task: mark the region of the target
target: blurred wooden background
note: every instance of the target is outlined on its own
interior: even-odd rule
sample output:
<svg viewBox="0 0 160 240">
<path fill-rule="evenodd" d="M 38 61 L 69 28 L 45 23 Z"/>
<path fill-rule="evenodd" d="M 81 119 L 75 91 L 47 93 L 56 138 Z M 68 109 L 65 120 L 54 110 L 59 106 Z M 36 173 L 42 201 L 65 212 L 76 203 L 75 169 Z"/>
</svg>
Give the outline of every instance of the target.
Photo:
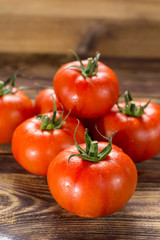
<svg viewBox="0 0 160 240">
<path fill-rule="evenodd" d="M 109 57 L 144 58 L 156 59 L 160 58 L 160 0 L 83 0 L 79 1 L 71 0 L 32 0 L 28 1 L 16 0 L 0 0 L 0 53 L 55 54 L 69 54 L 67 49 L 72 49 L 83 55 L 91 54 L 98 50 L 102 56 Z"/>
</svg>

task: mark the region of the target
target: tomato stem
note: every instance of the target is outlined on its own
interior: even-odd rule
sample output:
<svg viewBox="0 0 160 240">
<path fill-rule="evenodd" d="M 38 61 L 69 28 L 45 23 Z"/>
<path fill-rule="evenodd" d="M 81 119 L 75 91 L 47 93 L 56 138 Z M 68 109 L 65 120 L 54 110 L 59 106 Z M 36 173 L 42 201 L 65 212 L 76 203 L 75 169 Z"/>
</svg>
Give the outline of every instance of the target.
<svg viewBox="0 0 160 240">
<path fill-rule="evenodd" d="M 0 96 L 3 96 L 3 90 L 4 82 L 2 81 L 0 81 Z"/>
<path fill-rule="evenodd" d="M 15 88 L 15 83 L 18 76 L 22 76 L 19 73 L 19 71 L 17 72 L 13 75 L 9 77 L 9 78 L 4 81 L 0 81 L 0 97 L 4 96 L 5 95 L 15 94 L 18 90 L 22 90 L 28 88 L 26 87 L 20 87 L 13 91 L 14 86 Z"/>
<path fill-rule="evenodd" d="M 48 115 L 44 115 L 40 114 L 37 116 L 37 120 L 38 118 L 41 122 L 41 130 L 52 130 L 61 128 L 61 126 L 62 126 L 64 122 L 67 118 L 69 116 L 70 112 L 68 112 L 68 113 L 62 121 L 62 119 L 64 114 L 63 105 L 62 108 L 62 112 L 59 118 L 56 120 L 57 109 L 54 97 L 53 98 L 53 114 L 51 118 L 48 117 Z"/>
<path fill-rule="evenodd" d="M 146 107 L 147 107 L 151 100 L 150 100 L 143 106 L 139 106 L 141 107 L 137 108 L 136 104 L 133 99 L 129 91 L 125 91 L 124 95 L 125 99 L 125 108 L 122 108 L 118 103 L 117 101 L 117 106 L 120 111 L 125 114 L 129 116 L 137 117 L 138 118 L 142 116 Z"/>
<path fill-rule="evenodd" d="M 76 146 L 78 151 L 79 151 L 79 154 L 74 154 L 70 155 L 68 159 L 68 163 L 69 163 L 71 158 L 75 156 L 79 157 L 84 160 L 86 160 L 92 162 L 98 162 L 102 160 L 111 152 L 112 148 L 112 140 L 113 136 L 117 131 L 112 134 L 111 139 L 109 139 L 104 136 L 97 130 L 101 136 L 102 136 L 109 142 L 107 146 L 102 150 L 99 153 L 98 150 L 98 141 L 92 141 L 92 140 L 88 134 L 87 130 L 86 129 L 85 135 L 86 151 L 82 148 L 81 147 L 77 142 L 75 136 L 79 125 L 79 121 L 78 119 L 78 123 L 74 133 L 74 137 L 75 145 Z"/>
<path fill-rule="evenodd" d="M 89 80 L 89 77 L 96 75 L 98 70 L 98 61 L 100 57 L 100 53 L 97 52 L 95 57 L 93 58 L 91 57 L 87 59 L 88 61 L 88 63 L 86 67 L 84 65 L 78 55 L 73 51 L 72 52 L 76 58 L 77 60 L 78 61 L 79 61 L 81 66 L 80 67 L 76 66 L 72 65 L 74 66 L 70 66 L 70 68 L 74 68 L 79 70 L 84 77 Z"/>
<path fill-rule="evenodd" d="M 90 145 L 89 154 L 88 155 L 92 157 L 97 158 L 98 154 L 98 145 L 97 141 L 92 141 Z"/>
</svg>

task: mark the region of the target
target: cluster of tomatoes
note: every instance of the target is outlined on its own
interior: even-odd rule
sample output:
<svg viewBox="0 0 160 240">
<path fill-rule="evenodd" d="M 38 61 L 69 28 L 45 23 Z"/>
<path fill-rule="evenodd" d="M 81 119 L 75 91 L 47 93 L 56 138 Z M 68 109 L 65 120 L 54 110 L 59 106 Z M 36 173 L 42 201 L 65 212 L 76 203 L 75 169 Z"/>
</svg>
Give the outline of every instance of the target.
<svg viewBox="0 0 160 240">
<path fill-rule="evenodd" d="M 137 182 L 137 171 L 134 162 L 138 162 L 146 160 L 155 156 L 160 150 L 160 107 L 150 101 L 134 101 L 129 92 L 125 91 L 125 101 L 118 104 L 119 92 L 119 85 L 118 80 L 114 72 L 108 67 L 99 61 L 99 52 L 95 57 L 81 61 L 76 54 L 77 60 L 66 64 L 59 68 L 54 77 L 53 84 L 53 88 L 47 88 L 41 91 L 36 98 L 34 107 L 31 101 L 22 91 L 14 86 L 16 75 L 12 76 L 4 82 L 0 81 L 0 144 L 12 142 L 12 151 L 15 158 L 26 170 L 34 174 L 42 175 L 46 175 L 50 191 L 54 198 L 62 207 L 79 216 L 93 218 L 107 215 L 113 213 L 123 207 L 131 197 L 135 190 Z M 87 126 L 88 130 L 84 130 Z"/>
</svg>

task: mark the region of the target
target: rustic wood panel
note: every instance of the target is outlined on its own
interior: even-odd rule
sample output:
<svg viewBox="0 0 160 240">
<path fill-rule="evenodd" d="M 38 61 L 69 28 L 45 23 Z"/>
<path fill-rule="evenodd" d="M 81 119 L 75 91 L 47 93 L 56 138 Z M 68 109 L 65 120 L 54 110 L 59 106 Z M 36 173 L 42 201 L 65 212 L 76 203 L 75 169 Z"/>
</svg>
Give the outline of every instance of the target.
<svg viewBox="0 0 160 240">
<path fill-rule="evenodd" d="M 82 1 L 76 2 L 72 0 L 63 1 L 37 0 L 30 1 L 10 0 L 0 0 L 0 32 L 2 33 L 0 39 L 0 52 L 10 53 L 39 53 L 68 54 L 68 49 L 72 49 L 80 53 L 84 54 L 98 50 L 105 56 L 131 57 L 148 58 L 160 58 L 160 2 L 156 0 L 138 0 L 134 1 L 120 0 L 108 1 L 102 0 L 98 1 Z"/>
<path fill-rule="evenodd" d="M 69 213 L 60 207 L 50 195 L 46 182 L 46 178 L 33 175 L 28 173 L 18 165 L 12 157 L 1 155 L 0 160 L 0 214 L 0 237 L 8 237 L 8 239 L 12 239 L 35 240 L 40 239 L 44 240 L 55 239 L 112 239 L 127 239 L 125 240 L 134 239 L 138 240 L 155 239 L 159 239 L 160 233 L 160 160 L 160 156 L 143 163 L 137 164 L 139 179 L 136 191 L 134 195 L 123 209 L 110 216 L 96 219 L 84 219 Z"/>
<path fill-rule="evenodd" d="M 0 0 L 1 9 L 0 7 L 0 13 L 12 15 L 22 15 L 29 16 L 33 15 L 40 16 L 51 16 L 73 18 L 78 18 L 76 17 L 84 18 L 88 17 L 89 18 L 94 18 L 98 19 L 100 18 L 121 20 L 125 19 L 129 20 L 134 19 L 141 19 L 156 20 L 160 20 L 159 10 L 160 6 L 159 1 L 155 0 L 136 0 L 132 1 L 124 0 L 99 0 L 98 2 L 95 0 L 89 1 L 91 0 L 84 0 L 76 2 L 73 0 L 51 0 L 53 1 L 47 0 L 32 0 L 32 2 L 28 1 L 14 0 Z"/>
<path fill-rule="evenodd" d="M 97 49 L 101 52 L 106 56 L 126 57 L 139 58 L 160 58 L 160 22 L 150 22 L 145 19 L 141 19 L 143 20 L 128 22 L 129 21 L 104 23 L 103 30 L 106 29 L 106 34 L 101 34 L 100 32 L 100 37 L 93 33 L 92 37 L 91 46 L 92 54 Z M 100 27 L 102 27 L 102 23 L 100 23 Z"/>
<path fill-rule="evenodd" d="M 0 154 L 8 154 L 6 155 L 11 154 L 11 144 L 0 144 Z"/>
</svg>

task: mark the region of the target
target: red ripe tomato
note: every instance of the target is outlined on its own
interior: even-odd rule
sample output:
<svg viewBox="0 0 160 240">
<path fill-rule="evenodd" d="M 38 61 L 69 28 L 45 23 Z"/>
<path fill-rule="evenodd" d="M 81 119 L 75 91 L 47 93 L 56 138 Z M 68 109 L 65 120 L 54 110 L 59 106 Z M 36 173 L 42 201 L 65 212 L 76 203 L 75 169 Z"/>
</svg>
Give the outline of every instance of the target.
<svg viewBox="0 0 160 240">
<path fill-rule="evenodd" d="M 53 124 L 47 122 L 46 126 L 45 124 L 46 119 L 51 119 L 53 113 L 49 113 L 41 117 L 45 119 L 44 123 L 38 118 L 34 117 L 27 120 L 17 127 L 14 133 L 12 141 L 12 151 L 15 158 L 19 164 L 23 166 L 26 170 L 32 173 L 39 175 L 46 175 L 47 173 L 48 166 L 52 159 L 62 150 L 69 146 L 74 144 L 73 133 L 74 135 L 74 130 L 77 124 L 77 119 L 70 116 L 63 122 L 62 126 L 55 126 L 62 113 L 63 112 L 57 111 L 55 121 Z M 79 143 L 84 142 L 84 128 L 82 124 L 80 124 L 77 133 L 77 139 Z M 65 118 L 65 114 L 61 120 Z M 40 129 L 43 128 L 44 130 Z"/>
<path fill-rule="evenodd" d="M 144 113 L 139 117 L 130 116 L 126 114 L 121 112 L 116 105 L 112 108 L 110 112 L 106 114 L 102 117 L 96 122 L 97 127 L 100 132 L 107 137 L 111 136 L 113 132 L 118 131 L 113 138 L 113 143 L 123 149 L 123 151 L 131 157 L 134 162 L 138 162 L 146 160 L 152 158 L 160 152 L 160 106 L 150 102 L 144 110 Z M 139 108 L 142 106 L 146 105 L 147 101 L 135 101 L 135 105 Z M 97 135 L 96 130 L 94 130 L 94 137 L 100 141 L 101 137 Z M 122 102 L 124 103 L 119 103 L 119 107 L 124 108 L 126 103 Z"/>
<path fill-rule="evenodd" d="M 113 145 L 112 144 L 112 149 L 108 156 L 107 156 L 102 160 L 98 162 L 91 162 L 80 158 L 77 154 L 79 154 L 76 146 L 72 146 L 60 152 L 53 160 L 50 164 L 48 169 L 47 178 L 50 191 L 54 198 L 62 207 L 70 212 L 82 217 L 94 218 L 111 214 L 123 207 L 131 197 L 135 190 L 137 182 L 137 173 L 136 168 L 132 160 L 119 148 Z M 105 142 L 98 142 L 98 151 L 100 151 L 106 147 L 107 143 Z M 74 155 L 68 164 L 68 157 L 73 154 Z M 85 150 L 86 148 L 85 144 L 81 144 L 80 147 Z"/>
<path fill-rule="evenodd" d="M 71 111 L 71 114 L 79 118 L 95 118 L 101 116 L 110 110 L 111 107 L 117 102 L 119 94 L 119 86 L 117 78 L 114 72 L 108 67 L 102 63 L 98 61 L 99 56 L 98 53 L 94 59 L 90 58 L 88 60 L 78 61 L 71 62 L 64 65 L 59 69 L 55 75 L 53 83 L 54 89 L 57 97 L 67 111 Z"/>
<path fill-rule="evenodd" d="M 10 85 L 4 86 L 4 82 L 0 82 L 0 144 L 3 144 L 10 143 L 12 138 L 13 133 L 17 126 L 21 123 L 28 118 L 32 117 L 34 113 L 33 109 L 34 111 L 33 105 L 30 99 L 26 96 L 24 92 L 12 86 L 8 86 Z"/>
<path fill-rule="evenodd" d="M 61 106 L 55 94 L 54 90 L 50 88 L 47 88 L 40 91 L 35 100 L 35 114 L 39 114 L 42 113 L 40 114 L 51 112 L 53 109 L 53 96 L 58 110 L 61 110 Z"/>
</svg>

